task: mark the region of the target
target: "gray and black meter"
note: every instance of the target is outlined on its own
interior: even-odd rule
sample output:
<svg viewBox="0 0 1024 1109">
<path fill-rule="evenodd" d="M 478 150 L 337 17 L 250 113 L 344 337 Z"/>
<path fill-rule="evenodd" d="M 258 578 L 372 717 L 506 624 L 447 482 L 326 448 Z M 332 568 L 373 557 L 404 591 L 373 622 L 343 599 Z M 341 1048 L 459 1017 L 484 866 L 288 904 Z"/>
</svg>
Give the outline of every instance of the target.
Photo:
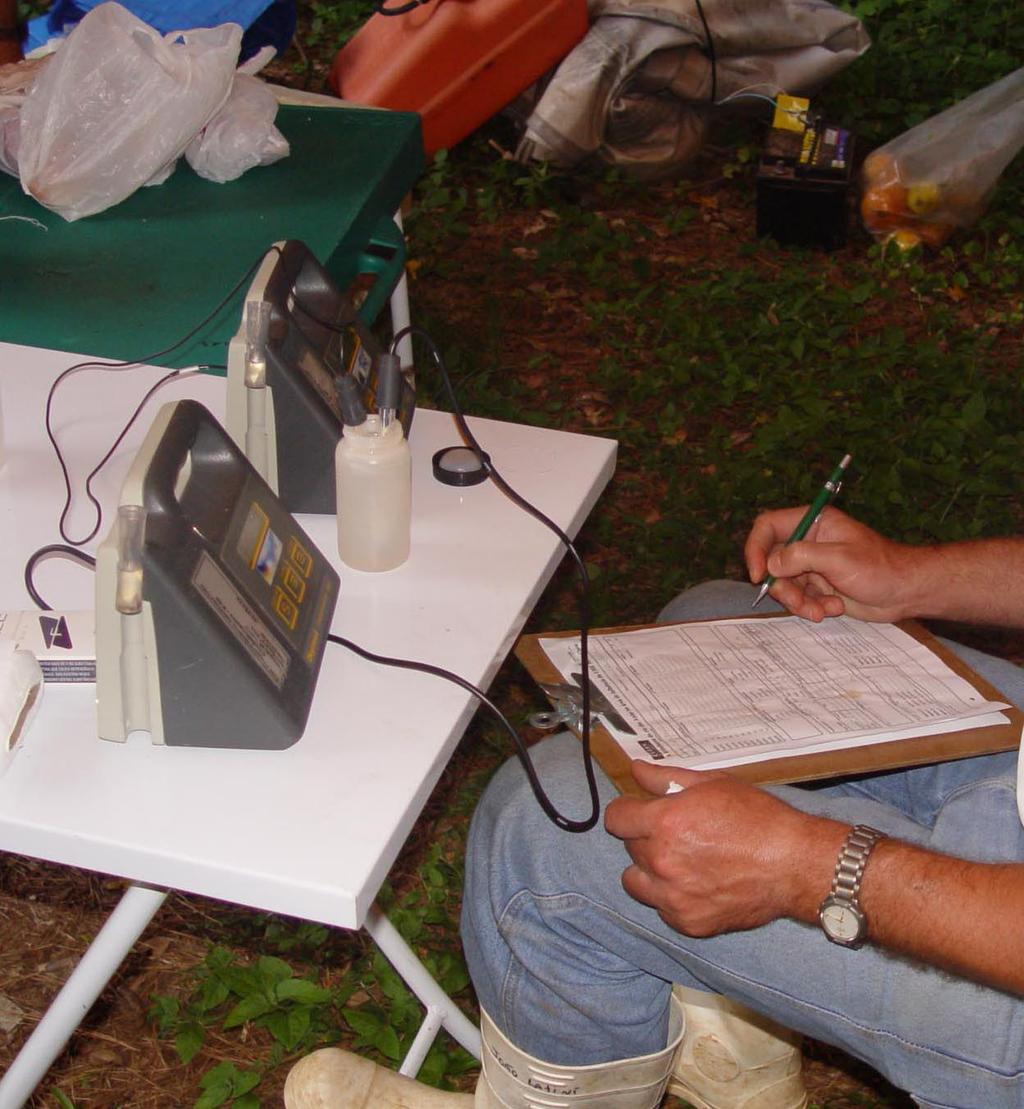
<svg viewBox="0 0 1024 1109">
<path fill-rule="evenodd" d="M 336 392 L 337 379 L 348 373 L 362 388 L 367 411 L 374 411 L 376 363 L 383 349 L 359 315 L 351 299 L 337 288 L 332 279 L 302 242 L 290 240 L 273 245 L 259 268 L 247 292 L 239 329 L 228 348 L 226 430 L 291 512 L 334 513 L 335 507 L 334 451 L 343 430 Z M 397 414 L 408 437 L 416 402 L 410 369 L 404 372 Z"/>
<path fill-rule="evenodd" d="M 185 400 L 161 408 L 124 481 L 116 521 L 98 551 L 96 570 L 96 626 L 98 727 L 100 738 L 123 741 L 133 730 L 149 731 L 154 743 L 181 746 L 281 750 L 297 742 L 305 728 L 339 591 L 338 575 L 212 415 L 198 402 Z"/>
</svg>

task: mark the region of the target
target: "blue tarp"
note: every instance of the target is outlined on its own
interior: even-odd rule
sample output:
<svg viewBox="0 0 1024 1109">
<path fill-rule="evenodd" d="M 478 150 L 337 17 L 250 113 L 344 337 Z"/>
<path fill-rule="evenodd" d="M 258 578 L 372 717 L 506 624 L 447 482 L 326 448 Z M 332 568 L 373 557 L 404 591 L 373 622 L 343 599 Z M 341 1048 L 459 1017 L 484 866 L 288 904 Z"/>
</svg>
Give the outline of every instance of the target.
<svg viewBox="0 0 1024 1109">
<path fill-rule="evenodd" d="M 238 23 L 246 33 L 243 38 L 240 59 L 244 60 L 265 45 L 273 45 L 279 54 L 287 48 L 295 31 L 295 0 L 181 0 L 173 4 L 161 3 L 156 0 L 119 0 L 125 8 L 161 33 L 213 26 L 228 22 Z M 23 50 L 26 55 L 44 45 L 52 38 L 65 34 L 91 9 L 98 6 L 104 0 L 57 0 L 47 13 L 29 21 Z"/>
</svg>

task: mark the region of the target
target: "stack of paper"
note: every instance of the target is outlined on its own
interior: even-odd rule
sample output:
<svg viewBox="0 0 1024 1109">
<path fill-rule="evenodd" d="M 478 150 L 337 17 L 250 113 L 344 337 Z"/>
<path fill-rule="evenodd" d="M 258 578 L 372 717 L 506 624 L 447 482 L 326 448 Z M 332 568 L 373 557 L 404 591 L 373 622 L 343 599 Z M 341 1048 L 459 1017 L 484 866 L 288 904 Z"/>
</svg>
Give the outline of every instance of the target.
<svg viewBox="0 0 1024 1109">
<path fill-rule="evenodd" d="M 988 700 L 932 651 L 896 625 L 866 623 L 844 617 L 813 624 L 795 617 L 737 619 L 670 625 L 589 637 L 590 678 L 634 733 L 604 724 L 630 757 L 658 760 L 670 765 L 709 768 L 1007 723 L 1006 703 Z M 580 670 L 579 639 L 541 638 L 540 646 L 564 677 Z"/>
</svg>

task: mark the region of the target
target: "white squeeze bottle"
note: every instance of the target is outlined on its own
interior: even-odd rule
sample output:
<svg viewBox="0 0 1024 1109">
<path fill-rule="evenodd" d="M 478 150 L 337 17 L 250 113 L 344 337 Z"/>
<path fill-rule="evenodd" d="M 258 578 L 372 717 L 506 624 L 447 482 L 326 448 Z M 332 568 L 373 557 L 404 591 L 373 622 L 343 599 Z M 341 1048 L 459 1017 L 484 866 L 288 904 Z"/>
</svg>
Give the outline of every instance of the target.
<svg viewBox="0 0 1024 1109">
<path fill-rule="evenodd" d="M 375 572 L 395 569 L 407 559 L 410 548 L 411 507 L 411 455 L 399 420 L 387 421 L 378 415 L 366 415 L 355 379 L 346 374 L 338 382 L 338 394 L 344 428 L 335 453 L 338 547 L 341 560 L 352 569 Z"/>
</svg>

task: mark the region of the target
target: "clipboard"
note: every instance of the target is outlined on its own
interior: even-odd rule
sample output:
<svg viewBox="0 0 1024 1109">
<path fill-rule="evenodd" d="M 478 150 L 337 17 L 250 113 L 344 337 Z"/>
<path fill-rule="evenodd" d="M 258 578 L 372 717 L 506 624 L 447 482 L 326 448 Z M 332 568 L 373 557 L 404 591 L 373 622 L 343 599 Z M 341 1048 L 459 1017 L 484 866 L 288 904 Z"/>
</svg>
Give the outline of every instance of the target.
<svg viewBox="0 0 1024 1109">
<path fill-rule="evenodd" d="M 791 783 L 886 771 L 1014 749 L 1021 743 L 1024 712 L 1013 705 L 1002 711 L 1009 723 L 969 728 L 959 731 L 867 744 L 821 752 L 806 752 L 727 767 L 725 772 L 753 784 Z M 591 748 L 595 759 L 620 792 L 637 796 L 648 796 L 632 779 L 629 757 L 603 724 L 597 723 L 591 729 Z M 929 649 L 987 699 L 1007 703 L 1008 699 L 915 620 L 895 624 Z M 536 682 L 563 683 L 565 679 L 540 647 L 540 639 L 578 637 L 578 630 L 522 635 L 515 648 L 515 654 Z M 620 633 L 667 626 L 662 624 L 594 628 L 589 635 Z M 788 614 L 758 614 L 758 619 L 775 619 Z"/>
</svg>

